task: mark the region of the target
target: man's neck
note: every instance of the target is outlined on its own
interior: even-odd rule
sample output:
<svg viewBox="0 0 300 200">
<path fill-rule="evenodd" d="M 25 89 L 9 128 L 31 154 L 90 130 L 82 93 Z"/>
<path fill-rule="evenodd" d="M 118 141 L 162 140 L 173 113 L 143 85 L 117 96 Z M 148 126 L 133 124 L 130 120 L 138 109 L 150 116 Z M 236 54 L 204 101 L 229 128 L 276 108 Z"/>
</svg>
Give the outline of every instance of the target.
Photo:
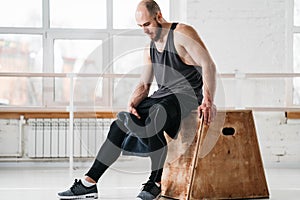
<svg viewBox="0 0 300 200">
<path fill-rule="evenodd" d="M 171 23 L 166 22 L 161 24 L 162 26 L 162 31 L 160 37 L 156 42 L 161 43 L 165 42 L 166 38 L 167 34 L 168 35 L 170 28 L 172 24 L 172 23 Z"/>
</svg>

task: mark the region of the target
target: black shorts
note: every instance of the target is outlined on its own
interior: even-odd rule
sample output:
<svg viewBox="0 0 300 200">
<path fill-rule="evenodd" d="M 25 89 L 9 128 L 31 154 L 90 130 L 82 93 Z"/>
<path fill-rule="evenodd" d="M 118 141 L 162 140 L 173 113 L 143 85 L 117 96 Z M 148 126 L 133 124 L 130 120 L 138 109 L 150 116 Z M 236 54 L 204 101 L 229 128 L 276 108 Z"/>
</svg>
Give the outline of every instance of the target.
<svg viewBox="0 0 300 200">
<path fill-rule="evenodd" d="M 180 94 L 172 94 L 165 97 L 158 98 L 154 98 L 148 97 L 141 102 L 137 107 L 137 111 L 141 117 L 141 120 L 145 122 L 145 121 L 149 115 L 149 112 L 152 107 L 158 105 L 162 106 L 165 110 L 167 114 L 167 118 L 164 130 L 171 138 L 177 137 L 176 136 L 180 126 L 181 120 L 188 115 L 191 111 L 196 109 L 199 104 L 198 103 L 197 99 L 186 95 Z"/>
</svg>

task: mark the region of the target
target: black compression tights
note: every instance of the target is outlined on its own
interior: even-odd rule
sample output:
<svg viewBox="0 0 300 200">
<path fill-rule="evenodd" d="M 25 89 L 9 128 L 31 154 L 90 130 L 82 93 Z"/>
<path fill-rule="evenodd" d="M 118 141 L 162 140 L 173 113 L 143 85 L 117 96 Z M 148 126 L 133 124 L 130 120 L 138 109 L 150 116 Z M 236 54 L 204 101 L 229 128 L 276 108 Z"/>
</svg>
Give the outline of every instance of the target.
<svg viewBox="0 0 300 200">
<path fill-rule="evenodd" d="M 110 166 L 115 162 L 120 155 L 121 151 L 121 146 L 126 135 L 126 133 L 120 129 L 115 120 L 111 125 L 107 138 L 104 143 L 100 149 L 94 162 L 92 166 L 86 175 L 92 179 L 97 182 L 102 175 L 108 168 Z M 152 153 L 150 154 L 151 164 L 151 174 L 149 179 L 156 182 L 160 182 L 162 174 L 163 168 L 167 153 L 167 143 L 162 130 L 160 132 L 153 136 L 147 139 L 150 148 Z"/>
</svg>

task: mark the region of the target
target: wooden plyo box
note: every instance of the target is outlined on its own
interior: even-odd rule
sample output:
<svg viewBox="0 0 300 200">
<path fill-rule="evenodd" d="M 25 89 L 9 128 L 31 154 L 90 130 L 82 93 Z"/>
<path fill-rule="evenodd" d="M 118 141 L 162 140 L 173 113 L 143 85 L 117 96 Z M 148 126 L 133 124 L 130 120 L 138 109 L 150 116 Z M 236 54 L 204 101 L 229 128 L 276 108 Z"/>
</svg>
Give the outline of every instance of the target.
<svg viewBox="0 0 300 200">
<path fill-rule="evenodd" d="M 261 198 L 269 198 L 269 193 L 258 143 L 252 111 L 248 110 L 244 110 L 236 111 L 219 111 L 214 121 L 209 127 L 203 124 L 202 120 L 197 120 L 197 114 L 193 113 L 184 120 L 179 134 L 177 140 L 169 140 L 169 150 L 163 173 L 162 182 L 162 196 L 183 200 L 218 199 L 238 199 Z"/>
</svg>

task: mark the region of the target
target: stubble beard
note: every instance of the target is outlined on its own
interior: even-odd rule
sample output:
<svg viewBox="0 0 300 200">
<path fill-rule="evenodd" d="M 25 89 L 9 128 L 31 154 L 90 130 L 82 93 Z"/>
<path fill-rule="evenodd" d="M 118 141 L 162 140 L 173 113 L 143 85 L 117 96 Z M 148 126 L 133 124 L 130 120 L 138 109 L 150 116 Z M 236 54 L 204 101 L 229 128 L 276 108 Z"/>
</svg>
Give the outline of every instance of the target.
<svg viewBox="0 0 300 200">
<path fill-rule="evenodd" d="M 155 42 L 159 40 L 161 35 L 162 30 L 162 26 L 156 19 L 156 22 L 158 26 L 157 28 L 155 38 L 154 36 L 153 41 L 155 41 Z"/>
</svg>

